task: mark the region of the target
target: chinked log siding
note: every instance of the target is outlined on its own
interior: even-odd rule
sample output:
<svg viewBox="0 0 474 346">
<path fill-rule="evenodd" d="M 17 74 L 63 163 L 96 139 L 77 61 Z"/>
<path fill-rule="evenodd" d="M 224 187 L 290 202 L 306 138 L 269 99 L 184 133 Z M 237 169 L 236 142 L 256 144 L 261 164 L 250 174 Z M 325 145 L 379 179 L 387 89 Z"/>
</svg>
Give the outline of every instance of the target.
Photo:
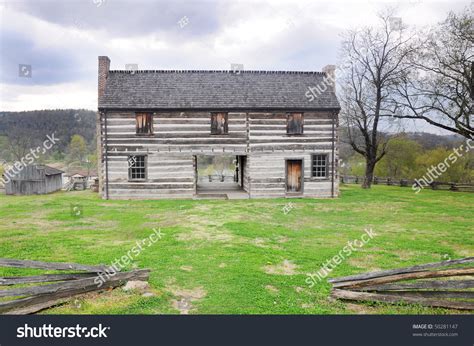
<svg viewBox="0 0 474 346">
<path fill-rule="evenodd" d="M 269 197 L 285 197 L 287 193 L 285 159 L 303 159 L 303 186 L 302 197 L 332 197 L 331 176 L 337 174 L 337 167 L 333 167 L 332 153 L 333 141 L 336 141 L 334 162 L 337 162 L 337 137 L 333 137 L 333 122 L 337 125 L 334 113 L 329 111 L 311 112 L 304 112 L 304 134 L 287 135 L 287 112 L 228 112 L 228 134 L 211 135 L 211 112 L 153 112 L 153 134 L 149 136 L 136 135 L 135 111 L 118 111 L 109 111 L 107 115 L 107 151 L 108 175 L 109 198 L 122 199 L 192 198 L 196 191 L 196 182 L 194 160 L 194 155 L 220 155 L 225 154 L 247 156 L 244 164 L 243 188 L 252 198 Z M 134 155 L 147 155 L 147 180 L 138 182 L 130 182 L 128 176 L 128 159 Z M 311 154 L 328 154 L 328 176 L 324 179 L 311 178 Z M 105 117 L 101 117 L 100 127 L 102 136 L 105 132 Z M 335 177 L 335 188 L 338 192 L 338 179 Z M 104 140 L 101 147 L 105 154 Z"/>
</svg>

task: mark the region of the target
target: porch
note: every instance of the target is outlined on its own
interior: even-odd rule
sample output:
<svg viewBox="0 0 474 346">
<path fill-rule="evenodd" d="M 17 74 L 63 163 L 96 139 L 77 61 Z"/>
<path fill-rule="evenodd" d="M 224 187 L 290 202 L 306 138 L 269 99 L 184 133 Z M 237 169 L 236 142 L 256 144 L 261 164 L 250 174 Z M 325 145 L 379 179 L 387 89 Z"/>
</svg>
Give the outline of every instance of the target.
<svg viewBox="0 0 474 346">
<path fill-rule="evenodd" d="M 195 199 L 249 199 L 249 194 L 236 182 L 212 182 L 214 183 L 199 182 L 197 185 L 197 189 Z"/>
</svg>

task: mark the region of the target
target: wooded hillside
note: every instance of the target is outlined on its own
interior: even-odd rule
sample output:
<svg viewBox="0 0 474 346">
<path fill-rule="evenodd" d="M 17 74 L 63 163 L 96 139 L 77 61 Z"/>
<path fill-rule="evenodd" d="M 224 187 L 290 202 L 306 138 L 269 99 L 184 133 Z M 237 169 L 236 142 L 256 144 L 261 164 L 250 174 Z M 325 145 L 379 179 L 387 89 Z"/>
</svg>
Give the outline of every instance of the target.
<svg viewBox="0 0 474 346">
<path fill-rule="evenodd" d="M 55 134 L 60 140 L 54 150 L 64 152 L 71 140 L 71 137 L 76 134 L 81 135 L 89 143 L 94 142 L 96 125 L 95 127 L 96 112 L 88 110 L 76 109 L 67 109 L 63 110 L 60 109 L 56 110 L 41 110 L 18 112 L 0 112 L 0 136 L 21 136 L 28 137 L 41 143 L 48 135 Z"/>
</svg>

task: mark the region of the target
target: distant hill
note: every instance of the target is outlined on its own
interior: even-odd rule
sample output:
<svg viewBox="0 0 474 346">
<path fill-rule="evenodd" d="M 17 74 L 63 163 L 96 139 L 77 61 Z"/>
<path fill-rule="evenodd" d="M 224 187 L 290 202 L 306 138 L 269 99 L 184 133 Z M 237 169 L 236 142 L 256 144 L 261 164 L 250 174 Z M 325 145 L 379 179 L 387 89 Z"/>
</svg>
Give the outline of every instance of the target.
<svg viewBox="0 0 474 346">
<path fill-rule="evenodd" d="M 423 148 L 429 150 L 438 147 L 452 148 L 458 145 L 461 141 L 465 141 L 464 137 L 455 134 L 449 135 L 439 135 L 430 133 L 422 132 L 416 133 L 418 132 L 412 132 L 410 133 L 406 133 L 406 137 L 410 139 L 414 140 L 420 144 Z"/>
<path fill-rule="evenodd" d="M 73 135 L 76 134 L 83 136 L 90 145 L 94 145 L 96 126 L 96 112 L 88 110 L 66 109 L 59 109 L 57 110 L 42 110 L 18 112 L 0 112 L 0 136 L 6 136 L 11 133 L 20 134 L 22 133 L 28 136 L 34 136 L 42 141 L 48 135 L 55 133 L 55 137 L 61 138 L 57 145 L 57 150 L 64 152 Z"/>
<path fill-rule="evenodd" d="M 463 141 L 465 141 L 464 137 L 455 134 L 445 135 L 439 135 L 431 133 L 425 132 L 408 132 L 404 133 L 404 137 L 415 141 L 421 145 L 423 149 L 427 150 L 431 150 L 439 147 L 443 147 L 449 149 L 453 148 L 457 146 Z M 339 131 L 340 140 L 340 144 L 339 151 L 341 159 L 346 160 L 350 157 L 355 153 L 351 146 L 348 144 L 347 129 L 341 128 Z M 394 134 L 381 133 L 381 136 L 394 136 Z"/>
</svg>

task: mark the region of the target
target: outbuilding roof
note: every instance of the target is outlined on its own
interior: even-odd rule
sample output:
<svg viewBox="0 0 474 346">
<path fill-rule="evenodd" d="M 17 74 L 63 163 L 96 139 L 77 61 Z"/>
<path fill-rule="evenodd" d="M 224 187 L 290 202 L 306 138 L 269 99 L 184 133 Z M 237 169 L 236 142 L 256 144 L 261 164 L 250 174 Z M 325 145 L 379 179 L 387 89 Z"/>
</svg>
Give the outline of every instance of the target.
<svg viewBox="0 0 474 346">
<path fill-rule="evenodd" d="M 51 175 L 55 175 L 64 173 L 64 171 L 58 169 L 45 165 L 37 165 L 36 167 L 39 169 L 45 169 L 45 175 L 49 176 Z"/>
</svg>

